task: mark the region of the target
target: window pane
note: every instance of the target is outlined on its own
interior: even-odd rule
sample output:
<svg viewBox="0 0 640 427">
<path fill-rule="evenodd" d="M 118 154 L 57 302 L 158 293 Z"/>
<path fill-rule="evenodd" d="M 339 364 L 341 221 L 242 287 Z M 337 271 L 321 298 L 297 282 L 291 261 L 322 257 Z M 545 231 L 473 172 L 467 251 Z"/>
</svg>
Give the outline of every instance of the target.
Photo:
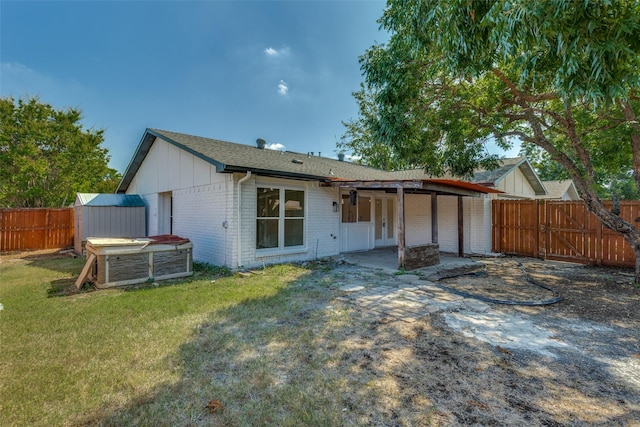
<svg viewBox="0 0 640 427">
<path fill-rule="evenodd" d="M 285 190 L 285 217 L 304 217 L 304 191 L 290 190 Z"/>
<path fill-rule="evenodd" d="M 292 246 L 302 246 L 304 243 L 303 233 L 304 223 L 304 219 L 285 219 L 285 232 L 284 245 L 285 247 Z"/>
<path fill-rule="evenodd" d="M 374 218 L 375 222 L 374 233 L 374 238 L 377 240 L 382 239 L 383 223 L 382 212 L 382 199 L 375 199 L 375 213 Z"/>
<path fill-rule="evenodd" d="M 345 223 L 356 222 L 357 218 L 356 213 L 357 215 L 357 206 L 350 204 L 350 195 L 342 195 L 342 222 Z"/>
<path fill-rule="evenodd" d="M 393 239 L 395 230 L 395 222 L 394 220 L 395 216 L 394 199 L 387 199 L 387 239 Z"/>
<path fill-rule="evenodd" d="M 257 219 L 257 228 L 256 247 L 257 249 L 268 248 L 278 248 L 278 227 L 279 219 Z"/>
<path fill-rule="evenodd" d="M 358 197 L 358 222 L 369 222 L 371 219 L 371 197 Z"/>
<path fill-rule="evenodd" d="M 279 217 L 279 197 L 280 189 L 261 188 L 257 188 L 257 217 Z"/>
</svg>

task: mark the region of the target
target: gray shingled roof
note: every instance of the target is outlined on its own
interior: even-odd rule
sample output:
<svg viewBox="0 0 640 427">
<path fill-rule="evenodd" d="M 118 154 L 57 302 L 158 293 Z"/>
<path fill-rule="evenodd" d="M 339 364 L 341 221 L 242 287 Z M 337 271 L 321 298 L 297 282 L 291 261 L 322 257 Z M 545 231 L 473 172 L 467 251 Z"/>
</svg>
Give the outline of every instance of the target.
<svg viewBox="0 0 640 427">
<path fill-rule="evenodd" d="M 534 169 L 526 157 L 517 157 L 513 158 L 499 159 L 500 167 L 493 170 L 484 170 L 480 169 L 475 172 L 471 182 L 489 186 L 498 186 L 499 182 L 509 174 L 514 168 L 519 168 L 537 195 L 542 196 L 547 194 L 545 188 Z"/>
<path fill-rule="evenodd" d="M 543 182 L 548 194 L 546 196 L 542 196 L 541 198 L 556 199 L 560 199 L 567 193 L 571 198 L 578 196 L 577 190 L 575 189 L 573 181 L 570 179 L 563 180 L 551 180 Z"/>
<path fill-rule="evenodd" d="M 517 157 L 515 158 L 506 158 L 499 161 L 500 165 L 497 169 L 491 170 L 478 169 L 475 173 L 471 182 L 487 184 L 496 184 L 498 180 L 505 176 L 513 169 L 521 165 L 526 159 L 523 157 Z"/>
<path fill-rule="evenodd" d="M 152 132 L 172 143 L 186 148 L 198 157 L 215 164 L 220 172 L 227 171 L 244 171 L 248 170 L 279 173 L 302 177 L 331 179 L 335 178 L 354 179 L 382 179 L 389 178 L 388 172 L 373 168 L 352 163 L 329 158 L 287 151 L 278 151 L 266 149 L 260 149 L 255 146 L 241 144 L 161 130 L 151 129 Z"/>
<path fill-rule="evenodd" d="M 147 129 L 129 165 L 117 190 L 118 194 L 125 192 L 154 142 L 156 138 L 160 138 L 215 166 L 218 172 L 245 172 L 250 170 L 254 173 L 263 175 L 325 181 L 385 181 L 408 180 L 427 180 L 431 178 L 421 170 L 390 172 L 350 162 L 296 152 L 261 149 L 256 146 L 239 144 L 220 140 L 156 129 Z M 474 191 L 488 192 L 477 186 Z M 456 186 L 453 181 L 447 185 Z"/>
</svg>

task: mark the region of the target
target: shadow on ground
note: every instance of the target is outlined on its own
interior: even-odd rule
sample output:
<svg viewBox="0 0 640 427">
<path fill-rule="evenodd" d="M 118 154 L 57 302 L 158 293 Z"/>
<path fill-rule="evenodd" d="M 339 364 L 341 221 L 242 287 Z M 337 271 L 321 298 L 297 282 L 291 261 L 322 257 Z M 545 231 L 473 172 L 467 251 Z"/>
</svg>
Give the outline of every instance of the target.
<svg viewBox="0 0 640 427">
<path fill-rule="evenodd" d="M 593 424 L 628 425 L 640 419 L 640 391 L 619 381 L 602 361 L 570 352 L 560 357 L 544 356 L 534 352 L 510 350 L 489 344 L 449 328 L 442 314 L 427 316 L 414 323 L 370 316 L 367 312 L 338 302 L 339 287 L 352 280 L 381 284 L 392 282 L 393 278 L 385 273 L 348 267 L 316 270 L 306 278 L 292 283 L 276 296 L 247 302 L 214 313 L 193 332 L 193 338 L 166 361 L 168 367 L 180 373 L 178 381 L 164 384 L 121 407 L 104 407 L 101 411 L 77 420 L 78 425 L 384 425 L 576 425 Z M 220 401 L 213 414 L 205 406 L 212 400 Z"/>
</svg>

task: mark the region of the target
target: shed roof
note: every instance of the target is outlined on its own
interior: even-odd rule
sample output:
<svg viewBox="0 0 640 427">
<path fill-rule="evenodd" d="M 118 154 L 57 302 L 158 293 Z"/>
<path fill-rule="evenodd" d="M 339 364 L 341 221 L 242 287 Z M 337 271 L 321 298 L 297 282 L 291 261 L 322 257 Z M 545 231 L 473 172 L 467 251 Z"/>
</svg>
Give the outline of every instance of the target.
<svg viewBox="0 0 640 427">
<path fill-rule="evenodd" d="M 107 207 L 105 206 L 116 207 L 145 207 L 144 202 L 139 195 L 123 194 L 97 193 L 77 193 L 76 201 L 75 205 L 78 206 L 94 206 L 92 207 L 100 206 Z"/>
</svg>

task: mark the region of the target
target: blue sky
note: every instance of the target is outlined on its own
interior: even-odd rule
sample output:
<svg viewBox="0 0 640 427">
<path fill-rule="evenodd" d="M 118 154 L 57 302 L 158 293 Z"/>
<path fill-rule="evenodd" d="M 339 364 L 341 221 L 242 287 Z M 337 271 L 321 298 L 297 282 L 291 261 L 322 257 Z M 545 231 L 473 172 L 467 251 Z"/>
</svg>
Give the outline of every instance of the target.
<svg viewBox="0 0 640 427">
<path fill-rule="evenodd" d="M 302 152 L 322 152 L 323 156 L 336 157 L 336 142 L 345 130 L 340 122 L 357 117 L 357 106 L 351 94 L 363 80 L 357 59 L 372 44 L 388 40 L 376 22 L 386 5 L 383 1 L 207 1 L 198 2 L 142 1 L 130 2 L 58 1 L 46 2 L 1 0 L 0 5 L 0 97 L 36 96 L 57 108 L 76 107 L 82 110 L 84 128 L 105 129 L 105 147 L 109 149 L 112 167 L 124 171 L 145 129 L 150 127 L 249 144 L 261 137 L 288 150 Z"/>
</svg>

